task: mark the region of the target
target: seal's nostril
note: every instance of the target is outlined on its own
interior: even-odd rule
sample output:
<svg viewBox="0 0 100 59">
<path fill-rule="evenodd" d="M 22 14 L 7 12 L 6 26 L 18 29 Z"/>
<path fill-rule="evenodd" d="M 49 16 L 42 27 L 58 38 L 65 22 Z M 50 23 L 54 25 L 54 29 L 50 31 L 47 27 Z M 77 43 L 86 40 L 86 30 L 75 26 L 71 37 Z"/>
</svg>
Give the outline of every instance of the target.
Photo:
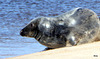
<svg viewBox="0 0 100 59">
<path fill-rule="evenodd" d="M 20 33 L 24 32 L 22 31 L 21 29 Z"/>
</svg>

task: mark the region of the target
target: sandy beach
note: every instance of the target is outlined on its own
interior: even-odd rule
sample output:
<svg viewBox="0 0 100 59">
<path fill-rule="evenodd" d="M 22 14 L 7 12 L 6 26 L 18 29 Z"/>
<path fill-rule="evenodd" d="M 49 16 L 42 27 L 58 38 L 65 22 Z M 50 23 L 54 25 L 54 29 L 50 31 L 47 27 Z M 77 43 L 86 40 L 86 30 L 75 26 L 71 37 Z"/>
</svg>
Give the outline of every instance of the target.
<svg viewBox="0 0 100 59">
<path fill-rule="evenodd" d="M 19 56 L 11 58 L 6 58 L 9 59 L 99 59 L 100 57 L 100 41 L 98 42 L 90 43 L 77 46 L 69 47 L 67 47 L 55 49 L 50 50 L 41 52 L 31 54 Z"/>
</svg>

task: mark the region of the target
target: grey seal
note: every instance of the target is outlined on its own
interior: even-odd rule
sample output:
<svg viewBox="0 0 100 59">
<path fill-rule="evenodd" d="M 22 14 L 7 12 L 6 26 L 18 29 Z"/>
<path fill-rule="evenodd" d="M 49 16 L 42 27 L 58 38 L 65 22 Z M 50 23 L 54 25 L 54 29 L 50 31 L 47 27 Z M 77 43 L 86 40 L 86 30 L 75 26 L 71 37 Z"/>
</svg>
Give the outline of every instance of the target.
<svg viewBox="0 0 100 59">
<path fill-rule="evenodd" d="M 69 11 L 61 15 L 59 15 L 55 17 L 39 17 L 35 19 L 34 19 L 21 30 L 20 35 L 22 36 L 35 38 L 39 43 L 48 47 L 49 48 L 58 48 L 68 46 L 68 47 L 70 46 L 74 46 L 87 43 L 93 42 L 97 40 L 100 40 L 99 36 L 100 32 L 99 33 L 100 29 L 100 23 L 99 18 L 96 14 L 96 13 L 89 9 L 85 8 L 76 8 L 74 9 Z"/>
</svg>

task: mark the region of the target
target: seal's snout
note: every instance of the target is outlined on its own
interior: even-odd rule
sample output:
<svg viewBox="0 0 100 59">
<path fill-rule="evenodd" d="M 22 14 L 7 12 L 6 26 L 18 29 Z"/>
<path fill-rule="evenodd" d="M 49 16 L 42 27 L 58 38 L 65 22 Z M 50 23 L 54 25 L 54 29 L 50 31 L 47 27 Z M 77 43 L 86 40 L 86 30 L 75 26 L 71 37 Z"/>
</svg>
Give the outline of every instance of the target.
<svg viewBox="0 0 100 59">
<path fill-rule="evenodd" d="M 21 30 L 20 33 L 21 36 L 25 36 L 25 34 L 23 30 Z"/>
</svg>

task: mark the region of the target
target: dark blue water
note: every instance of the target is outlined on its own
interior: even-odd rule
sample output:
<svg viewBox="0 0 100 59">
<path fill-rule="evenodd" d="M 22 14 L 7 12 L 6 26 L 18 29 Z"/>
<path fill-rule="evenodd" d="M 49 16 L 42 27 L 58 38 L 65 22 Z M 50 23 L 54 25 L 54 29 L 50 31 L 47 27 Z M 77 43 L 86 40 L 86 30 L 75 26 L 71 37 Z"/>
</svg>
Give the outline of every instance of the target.
<svg viewBox="0 0 100 59">
<path fill-rule="evenodd" d="M 29 22 L 30 22 L 32 18 L 33 19 L 40 16 L 47 16 L 49 17 L 56 16 L 74 8 L 79 7 L 88 8 L 92 10 L 97 13 L 98 16 L 100 16 L 100 0 L 74 0 L 76 1 L 70 0 L 0 0 L 0 58 L 5 58 L 17 56 L 27 54 L 39 52 L 45 49 L 46 47 L 38 43 L 34 38 L 30 38 L 22 37 L 19 35 L 20 30 Z"/>
</svg>

